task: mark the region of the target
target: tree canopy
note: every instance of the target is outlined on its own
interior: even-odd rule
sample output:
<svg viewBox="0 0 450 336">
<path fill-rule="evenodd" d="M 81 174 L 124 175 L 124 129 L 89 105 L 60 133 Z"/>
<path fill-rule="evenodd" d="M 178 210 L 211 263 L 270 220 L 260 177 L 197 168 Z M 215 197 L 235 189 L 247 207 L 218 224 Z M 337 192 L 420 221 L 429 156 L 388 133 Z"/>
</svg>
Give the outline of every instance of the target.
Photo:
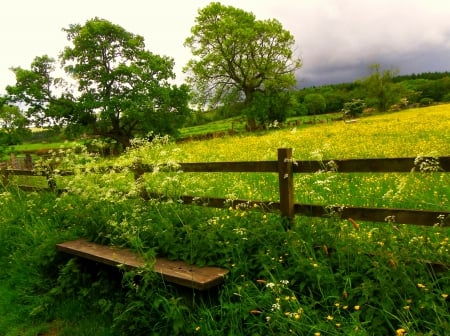
<svg viewBox="0 0 450 336">
<path fill-rule="evenodd" d="M 32 132 L 27 128 L 28 124 L 28 120 L 25 116 L 21 114 L 20 110 L 17 106 L 9 105 L 0 98 L 0 145 L 14 145 L 20 143 L 24 137 Z"/>
<path fill-rule="evenodd" d="M 388 110 L 390 106 L 398 102 L 400 99 L 403 93 L 400 86 L 393 82 L 393 77 L 398 74 L 398 70 L 388 70 L 380 71 L 380 64 L 374 64 L 369 67 L 372 72 L 372 74 L 362 80 L 361 83 L 369 106 L 375 106 L 378 110 L 383 112 Z"/>
<path fill-rule="evenodd" d="M 281 23 L 275 19 L 265 20 L 257 20 L 253 14 L 233 7 L 214 2 L 199 11 L 195 24 L 191 30 L 192 35 L 185 40 L 185 46 L 190 48 L 194 58 L 189 61 L 183 70 L 187 73 L 187 80 L 194 92 L 197 104 L 212 106 L 223 104 L 232 101 L 236 102 L 243 101 L 251 124 L 257 119 L 269 119 L 270 106 L 265 113 L 260 112 L 258 116 L 251 112 L 255 110 L 251 105 L 255 103 L 261 107 L 266 106 L 260 101 L 266 101 L 270 98 L 278 100 L 275 106 L 281 110 L 289 108 L 283 104 L 289 104 L 293 100 L 285 98 L 286 92 L 296 86 L 295 71 L 301 67 L 301 61 L 294 57 L 292 48 L 295 42 L 293 35 L 282 27 Z"/>
<path fill-rule="evenodd" d="M 319 114 L 325 111 L 326 105 L 326 101 L 322 94 L 314 93 L 310 93 L 304 97 L 304 104 L 308 110 L 308 114 L 313 115 Z"/>
<path fill-rule="evenodd" d="M 63 91 L 65 84 L 63 79 L 52 77 L 55 70 L 55 60 L 47 55 L 35 57 L 29 70 L 18 67 L 10 69 L 15 73 L 16 79 L 16 86 L 7 86 L 6 89 L 9 95 L 9 101 L 27 105 L 26 115 L 31 123 L 36 126 L 51 125 L 66 125 L 73 117 L 75 107 L 71 93 Z"/>
<path fill-rule="evenodd" d="M 51 76 L 54 69 L 53 60 L 47 57 L 36 58 L 29 71 L 18 68 L 13 69 L 16 75 L 17 82 L 16 86 L 8 88 L 8 92 L 17 101 L 25 103 L 28 107 L 28 114 L 47 123 L 50 118 L 62 120 L 67 124 L 88 129 L 94 134 L 112 138 L 127 148 L 131 138 L 138 135 L 144 136 L 150 132 L 169 134 L 175 134 L 189 111 L 188 105 L 189 93 L 187 85 L 176 86 L 170 82 L 176 77 L 173 71 L 174 61 L 170 57 L 156 55 L 145 49 L 143 37 L 130 33 L 123 28 L 104 19 L 95 18 L 87 21 L 84 25 L 73 24 L 63 30 L 67 33 L 67 38 L 71 45 L 66 47 L 60 55 L 60 59 L 65 71 L 75 82 L 75 88 L 71 91 L 67 85 L 61 85 L 62 81 Z M 52 84 L 60 84 L 57 90 L 53 90 Z M 58 90 L 64 92 L 59 97 L 55 94 Z"/>
</svg>

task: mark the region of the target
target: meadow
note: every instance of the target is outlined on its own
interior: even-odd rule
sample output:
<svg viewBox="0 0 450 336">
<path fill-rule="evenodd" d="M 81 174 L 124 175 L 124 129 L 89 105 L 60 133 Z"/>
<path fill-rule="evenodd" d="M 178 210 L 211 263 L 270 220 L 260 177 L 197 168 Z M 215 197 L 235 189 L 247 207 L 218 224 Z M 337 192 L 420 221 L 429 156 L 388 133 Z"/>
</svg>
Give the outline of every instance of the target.
<svg viewBox="0 0 450 336">
<path fill-rule="evenodd" d="M 383 223 L 355 222 L 339 219 L 331 214 L 326 218 L 297 217 L 291 230 L 286 231 L 279 215 L 232 205 L 232 199 L 277 200 L 277 176 L 272 174 L 228 173 L 194 173 L 166 172 L 156 169 L 136 185 L 130 171 L 90 174 L 82 172 L 71 177 L 58 177 L 57 184 L 68 189 L 67 193 L 23 193 L 12 185 L 1 190 L 0 207 L 0 317 L 0 335 L 373 335 L 443 335 L 450 329 L 449 304 L 450 281 L 449 230 L 443 226 L 420 227 L 397 225 L 388 218 Z M 178 162 L 250 161 L 276 160 L 277 148 L 291 147 L 297 160 L 323 160 L 348 158 L 450 156 L 450 104 L 424 108 L 364 117 L 353 123 L 340 122 L 306 125 L 254 134 L 183 143 L 176 143 L 165 137 L 156 137 L 152 143 L 137 140 L 133 147 L 118 158 L 107 160 L 78 149 L 55 150 L 54 159 L 63 168 L 133 165 L 138 161 L 176 167 Z M 295 176 L 296 202 L 330 205 L 376 206 L 449 211 L 450 175 L 437 171 L 427 173 L 379 174 L 335 174 L 330 171 Z M 56 252 L 55 243 L 84 236 L 98 242 L 133 248 L 148 260 L 149 268 L 137 271 L 115 270 L 69 258 Z M 224 284 L 215 291 L 202 294 L 165 283 L 150 270 L 155 255 L 184 260 L 193 264 L 221 266 L 230 270 Z M 230 208 L 216 209 L 178 204 L 175 197 L 182 194 L 222 197 L 230 199 Z M 174 196 L 168 200 L 154 199 L 143 201 L 137 197 L 141 187 Z M 441 265 L 441 269 L 433 268 L 428 261 Z"/>
</svg>

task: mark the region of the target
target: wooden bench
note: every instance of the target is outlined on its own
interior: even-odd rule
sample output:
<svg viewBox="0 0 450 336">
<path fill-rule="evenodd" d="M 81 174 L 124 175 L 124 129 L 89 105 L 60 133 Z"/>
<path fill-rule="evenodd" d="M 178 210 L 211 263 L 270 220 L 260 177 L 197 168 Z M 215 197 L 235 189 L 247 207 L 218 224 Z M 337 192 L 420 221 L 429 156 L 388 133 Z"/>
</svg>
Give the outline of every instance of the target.
<svg viewBox="0 0 450 336">
<path fill-rule="evenodd" d="M 163 258 L 157 257 L 154 266 L 154 271 L 160 274 L 165 281 L 202 291 L 207 290 L 222 283 L 225 275 L 230 271 L 217 267 L 201 267 L 190 265 L 182 261 L 174 261 Z M 110 246 L 106 246 L 87 241 L 86 239 L 79 239 L 62 243 L 56 245 L 57 250 L 66 253 L 112 266 L 123 266 L 129 269 L 133 269 L 145 266 L 146 262 L 142 258 L 132 251 L 127 249 Z"/>
</svg>

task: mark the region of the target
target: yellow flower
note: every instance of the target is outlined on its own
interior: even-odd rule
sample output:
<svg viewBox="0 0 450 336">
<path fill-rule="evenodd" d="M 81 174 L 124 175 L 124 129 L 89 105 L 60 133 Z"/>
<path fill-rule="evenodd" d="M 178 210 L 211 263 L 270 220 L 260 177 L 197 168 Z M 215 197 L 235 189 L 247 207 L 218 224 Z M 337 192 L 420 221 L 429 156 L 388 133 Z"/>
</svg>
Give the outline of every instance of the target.
<svg viewBox="0 0 450 336">
<path fill-rule="evenodd" d="M 404 306 L 403 309 L 408 310 L 410 309 L 410 306 L 408 305 L 406 306 Z"/>
<path fill-rule="evenodd" d="M 396 336 L 403 336 L 405 334 L 406 330 L 402 328 L 398 329 L 396 331 Z"/>
<path fill-rule="evenodd" d="M 417 286 L 422 289 L 426 287 L 426 286 L 420 283 L 418 283 Z"/>
<path fill-rule="evenodd" d="M 319 336 L 322 334 L 320 332 L 316 332 L 315 334 L 314 332 L 314 336 Z"/>
<path fill-rule="evenodd" d="M 449 294 L 444 293 L 440 295 L 442 296 L 441 297 L 445 299 L 447 299 L 448 295 Z"/>
<path fill-rule="evenodd" d="M 200 326 L 197 326 L 195 329 L 195 331 L 199 331 L 200 330 Z"/>
<path fill-rule="evenodd" d="M 328 315 L 327 317 L 327 321 L 328 320 L 330 321 L 334 319 L 334 317 L 330 315 Z"/>
<path fill-rule="evenodd" d="M 361 306 L 357 305 L 353 307 L 355 308 L 354 309 L 357 311 L 361 308 L 359 307 Z"/>
</svg>

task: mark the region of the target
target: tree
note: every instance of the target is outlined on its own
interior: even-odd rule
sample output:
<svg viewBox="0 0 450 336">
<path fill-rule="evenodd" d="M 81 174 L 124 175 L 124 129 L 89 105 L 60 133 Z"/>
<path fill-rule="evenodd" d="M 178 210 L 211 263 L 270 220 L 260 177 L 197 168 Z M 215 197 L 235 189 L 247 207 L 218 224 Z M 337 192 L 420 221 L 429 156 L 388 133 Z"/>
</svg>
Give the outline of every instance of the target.
<svg viewBox="0 0 450 336">
<path fill-rule="evenodd" d="M 376 107 L 381 112 L 388 110 L 390 106 L 398 102 L 402 96 L 401 86 L 393 82 L 392 78 L 398 74 L 398 70 L 385 70 L 381 73 L 379 64 L 375 64 L 368 67 L 372 72 L 372 74 L 361 81 L 361 83 L 364 89 L 368 99 L 368 105 Z"/>
<path fill-rule="evenodd" d="M 324 112 L 326 108 L 326 101 L 324 97 L 320 94 L 313 93 L 306 95 L 304 98 L 304 102 L 303 102 L 306 107 L 308 111 L 308 114 L 316 116 L 316 115 Z"/>
<path fill-rule="evenodd" d="M 295 41 L 291 33 L 283 29 L 281 23 L 276 20 L 256 20 L 254 14 L 215 2 L 200 10 L 196 20 L 196 24 L 191 30 L 192 35 L 185 40 L 185 46 L 189 47 L 195 58 L 190 60 L 183 70 L 188 74 L 187 79 L 194 92 L 195 104 L 213 106 L 225 104 L 231 100 L 243 101 L 244 110 L 247 114 L 249 127 L 254 129 L 257 120 L 264 121 L 269 119 L 270 110 L 260 111 L 260 115 L 255 116 L 255 104 L 261 106 L 260 101 L 276 95 L 279 103 L 285 99 L 286 92 L 293 88 L 296 83 L 294 72 L 301 67 L 301 61 L 293 56 L 292 47 Z M 282 104 L 277 107 L 282 114 L 286 107 Z"/>
<path fill-rule="evenodd" d="M 66 125 L 75 115 L 74 111 L 76 107 L 71 93 L 63 91 L 65 83 L 61 78 L 55 78 L 52 73 L 55 71 L 55 60 L 47 55 L 34 58 L 29 70 L 18 67 L 10 69 L 15 73 L 16 79 L 16 85 L 6 87 L 11 102 L 24 104 L 26 108 L 25 114 L 35 126 L 59 126 Z M 58 97 L 56 94 L 57 91 L 61 92 Z"/>
<path fill-rule="evenodd" d="M 359 99 L 354 99 L 350 102 L 346 102 L 343 107 L 342 110 L 344 122 L 347 117 L 354 117 L 358 116 L 362 114 L 366 106 L 363 100 Z"/>
<path fill-rule="evenodd" d="M 65 48 L 61 54 L 60 59 L 66 73 L 75 80 L 73 93 L 61 79 L 52 77 L 55 61 L 47 56 L 34 59 L 30 70 L 15 68 L 17 85 L 6 88 L 14 101 L 25 103 L 28 107 L 27 113 L 40 123 L 49 125 L 58 122 L 69 127 L 69 129 L 88 130 L 94 134 L 111 138 L 126 147 L 130 145 L 130 139 L 136 136 L 146 136 L 149 132 L 169 134 L 175 134 L 189 112 L 188 104 L 189 92 L 187 85 L 176 86 L 169 82 L 175 78 L 173 70 L 174 62 L 172 58 L 156 55 L 146 50 L 143 37 L 128 32 L 121 27 L 103 19 L 95 18 L 87 21 L 84 25 L 74 24 L 64 30 L 72 45 Z M 58 97 L 55 92 L 63 92 Z"/>
<path fill-rule="evenodd" d="M 28 124 L 27 118 L 22 114 L 17 106 L 9 105 L 6 103 L 2 103 L 0 106 L 0 145 L 15 145 L 21 143 L 22 139 L 32 132 L 27 128 Z"/>
<path fill-rule="evenodd" d="M 69 41 L 73 43 L 73 47 L 66 47 L 61 57 L 67 73 L 74 77 L 78 82 L 79 98 L 85 117 L 93 127 L 94 133 L 112 138 L 127 147 L 132 137 L 136 135 L 144 135 L 151 131 L 158 133 L 174 134 L 181 125 L 189 110 L 187 103 L 189 97 L 187 85 L 176 86 L 169 82 L 176 77 L 173 71 L 174 62 L 172 58 L 156 55 L 146 50 L 143 37 L 128 32 L 121 27 L 103 19 L 95 18 L 86 22 L 83 26 L 75 24 L 64 30 L 67 34 Z"/>
</svg>

